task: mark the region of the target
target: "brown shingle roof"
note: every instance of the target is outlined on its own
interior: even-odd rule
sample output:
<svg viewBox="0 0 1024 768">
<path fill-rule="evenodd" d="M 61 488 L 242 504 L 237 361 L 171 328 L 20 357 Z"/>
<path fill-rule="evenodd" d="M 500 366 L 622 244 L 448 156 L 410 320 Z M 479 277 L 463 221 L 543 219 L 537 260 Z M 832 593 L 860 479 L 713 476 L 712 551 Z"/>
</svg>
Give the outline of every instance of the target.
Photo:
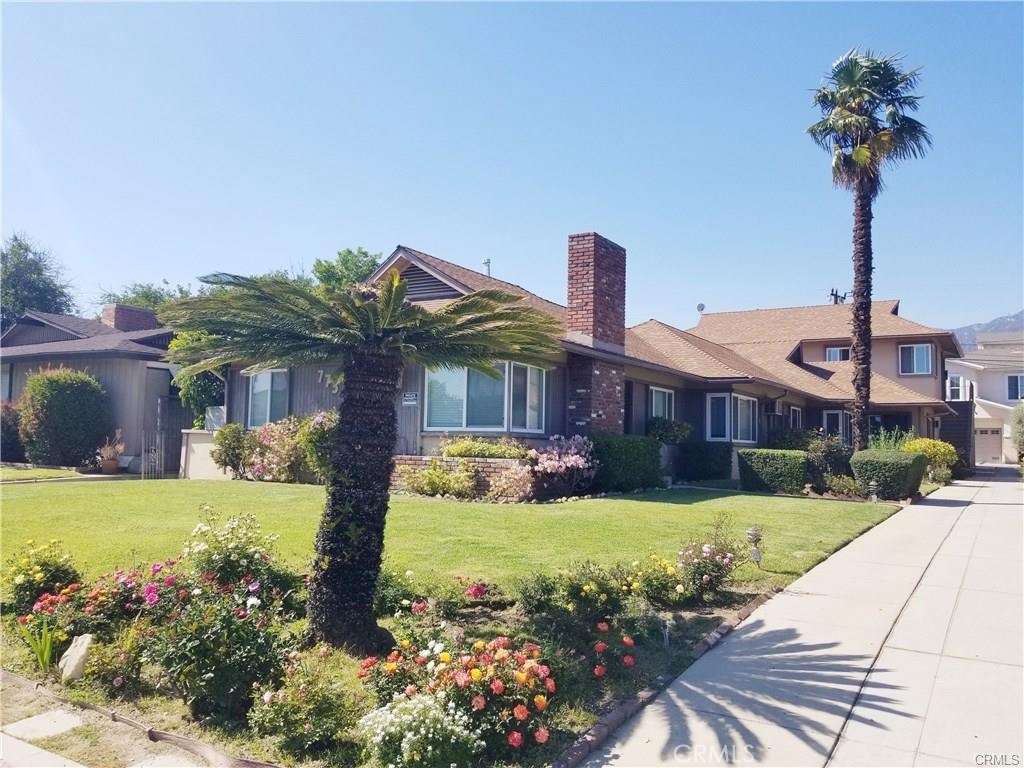
<svg viewBox="0 0 1024 768">
<path fill-rule="evenodd" d="M 164 357 L 172 332 L 166 329 L 153 329 L 149 330 L 107 333 L 89 337 L 76 339 L 6 347 L 2 351 L 2 358 L 6 361 L 31 358 L 62 357 L 104 354 L 137 357 L 159 360 Z"/>
<path fill-rule="evenodd" d="M 883 375 L 873 371 L 871 375 L 871 403 L 878 405 L 923 405 L 944 406 L 942 401 L 914 391 Z M 849 360 L 839 362 L 818 362 L 801 364 L 802 368 L 827 378 L 829 385 L 844 393 L 844 399 L 850 400 L 854 399 L 853 376 L 853 364 Z"/>
<path fill-rule="evenodd" d="M 25 313 L 27 317 L 35 319 L 80 337 L 91 337 L 118 332 L 117 330 L 99 321 L 75 316 L 49 313 L 30 310 Z"/>
</svg>

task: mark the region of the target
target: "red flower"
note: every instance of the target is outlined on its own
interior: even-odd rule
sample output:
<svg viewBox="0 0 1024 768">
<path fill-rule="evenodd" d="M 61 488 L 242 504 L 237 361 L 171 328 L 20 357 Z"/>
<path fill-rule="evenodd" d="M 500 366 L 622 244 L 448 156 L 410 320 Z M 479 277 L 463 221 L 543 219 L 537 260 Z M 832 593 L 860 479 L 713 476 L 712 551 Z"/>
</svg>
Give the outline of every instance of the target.
<svg viewBox="0 0 1024 768">
<path fill-rule="evenodd" d="M 376 656 L 371 656 L 364 659 L 361 663 L 361 668 L 365 670 L 371 667 L 377 663 L 378 659 Z"/>
<path fill-rule="evenodd" d="M 526 719 L 529 715 L 526 705 L 520 703 L 516 705 L 513 709 L 513 715 L 517 720 L 521 721 Z"/>
<path fill-rule="evenodd" d="M 541 725 L 534 733 L 534 737 L 535 741 L 539 744 L 543 744 L 547 742 L 549 738 L 549 732 L 547 728 Z"/>
<path fill-rule="evenodd" d="M 597 641 L 594 646 L 596 653 L 602 653 L 608 649 L 608 645 L 602 641 Z"/>
<path fill-rule="evenodd" d="M 544 681 L 546 689 L 550 693 L 554 693 L 556 689 L 556 684 L 554 678 L 549 677 Z"/>
<path fill-rule="evenodd" d="M 501 695 L 505 690 L 505 684 L 500 678 L 493 680 L 490 687 L 493 693 L 497 695 Z"/>
<path fill-rule="evenodd" d="M 425 601 L 419 600 L 412 605 L 411 610 L 412 613 L 417 615 L 425 613 L 427 609 L 427 605 Z"/>
<path fill-rule="evenodd" d="M 606 668 L 602 665 L 595 665 L 593 672 L 596 677 L 603 677 L 606 673 Z"/>
<path fill-rule="evenodd" d="M 599 632 L 606 632 L 609 630 L 609 626 L 607 622 L 598 622 L 596 627 Z"/>
<path fill-rule="evenodd" d="M 622 660 L 623 664 L 628 668 L 632 668 L 635 664 L 635 660 L 633 656 L 629 655 L 625 655 Z"/>
<path fill-rule="evenodd" d="M 635 644 L 635 641 L 629 635 L 624 635 L 622 639 L 623 645 L 628 648 L 632 648 Z"/>
<path fill-rule="evenodd" d="M 486 699 L 481 695 L 477 695 L 472 698 L 471 704 L 472 702 L 473 709 L 479 711 L 484 709 L 486 705 Z"/>
<path fill-rule="evenodd" d="M 523 741 L 523 737 L 521 733 L 517 731 L 511 731 L 508 735 L 507 739 L 510 746 L 514 748 L 518 748 L 522 745 Z"/>
<path fill-rule="evenodd" d="M 20 625 L 24 625 L 28 622 L 27 616 L 23 615 L 17 617 L 17 620 Z"/>
</svg>

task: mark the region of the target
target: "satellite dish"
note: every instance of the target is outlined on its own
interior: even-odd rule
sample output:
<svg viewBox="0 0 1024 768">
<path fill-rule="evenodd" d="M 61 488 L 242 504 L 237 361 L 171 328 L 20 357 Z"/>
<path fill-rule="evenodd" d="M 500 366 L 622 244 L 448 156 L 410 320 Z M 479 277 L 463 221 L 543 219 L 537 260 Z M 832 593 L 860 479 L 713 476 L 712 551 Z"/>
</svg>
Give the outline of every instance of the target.
<svg viewBox="0 0 1024 768">
<path fill-rule="evenodd" d="M 705 309 L 705 304 L 701 303 L 700 302 L 697 306 L 697 311 L 702 314 Z"/>
</svg>

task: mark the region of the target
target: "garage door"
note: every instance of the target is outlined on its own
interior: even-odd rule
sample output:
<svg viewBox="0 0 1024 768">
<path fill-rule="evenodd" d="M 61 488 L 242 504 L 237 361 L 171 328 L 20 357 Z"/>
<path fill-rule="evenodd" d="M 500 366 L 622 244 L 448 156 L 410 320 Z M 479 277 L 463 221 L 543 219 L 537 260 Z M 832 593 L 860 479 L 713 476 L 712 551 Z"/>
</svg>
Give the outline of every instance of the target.
<svg viewBox="0 0 1024 768">
<path fill-rule="evenodd" d="M 980 462 L 1002 462 L 1002 441 L 1001 428 L 980 428 L 975 430 L 975 448 L 976 460 Z"/>
</svg>

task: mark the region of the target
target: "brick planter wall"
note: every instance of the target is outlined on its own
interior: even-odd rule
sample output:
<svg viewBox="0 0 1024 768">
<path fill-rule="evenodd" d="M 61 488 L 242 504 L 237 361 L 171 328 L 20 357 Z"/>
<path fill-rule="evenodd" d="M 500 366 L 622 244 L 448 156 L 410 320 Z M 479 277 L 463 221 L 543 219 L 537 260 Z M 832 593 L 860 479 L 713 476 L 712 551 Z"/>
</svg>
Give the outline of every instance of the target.
<svg viewBox="0 0 1024 768">
<path fill-rule="evenodd" d="M 460 461 L 467 461 L 477 469 L 476 490 L 479 496 L 489 492 L 491 479 L 510 467 L 525 463 L 519 459 L 493 458 L 444 458 L 436 456 L 406 455 L 395 455 L 395 467 L 391 480 L 391 490 L 403 490 L 401 481 L 403 473 L 423 468 L 428 467 L 433 459 L 439 459 L 449 471 L 457 468 Z"/>
</svg>

